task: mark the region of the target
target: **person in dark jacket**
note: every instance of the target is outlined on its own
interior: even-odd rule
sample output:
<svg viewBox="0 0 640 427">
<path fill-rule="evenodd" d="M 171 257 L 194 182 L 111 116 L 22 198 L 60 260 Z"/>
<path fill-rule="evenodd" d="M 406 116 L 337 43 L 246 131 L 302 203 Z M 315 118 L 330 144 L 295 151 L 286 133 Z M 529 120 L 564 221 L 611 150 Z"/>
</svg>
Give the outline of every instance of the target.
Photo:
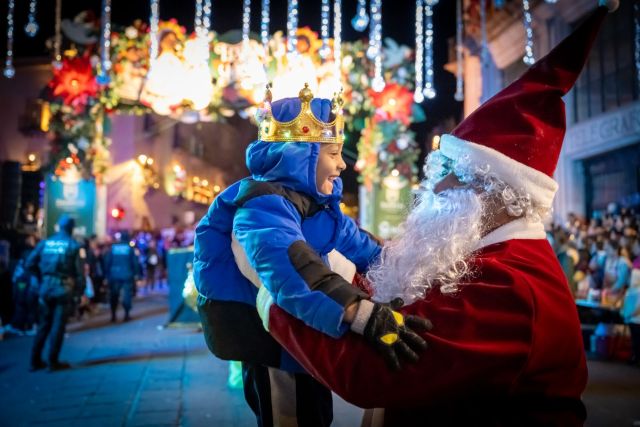
<svg viewBox="0 0 640 427">
<path fill-rule="evenodd" d="M 268 94 L 258 139 L 246 151 L 247 165 L 252 175 L 232 185 L 218 197 L 196 229 L 194 269 L 194 279 L 200 295 L 198 303 L 206 341 L 213 354 L 224 360 L 242 361 L 246 400 L 256 415 L 259 426 L 286 425 L 294 421 L 303 426 L 328 426 L 333 419 L 331 392 L 310 376 L 270 337 L 261 324 L 256 308 L 258 289 L 290 313 L 314 328 L 334 338 L 340 337 L 349 330 L 350 307 L 369 296 L 349 283 L 356 270 L 363 272 L 379 257 L 379 244 L 341 212 L 339 205 L 342 194 L 342 183 L 339 176 L 346 166 L 342 158 L 344 118 L 339 97 L 332 100 L 316 98 L 306 86 L 297 98 L 288 98 L 271 103 Z M 389 308 L 378 305 L 375 317 L 380 332 L 387 323 L 381 317 L 393 315 Z M 420 346 L 425 342 L 414 334 Z M 412 356 L 418 356 L 406 346 Z"/>
<path fill-rule="evenodd" d="M 39 298 L 40 322 L 32 350 L 30 371 L 34 371 L 46 367 L 41 355 L 46 342 L 49 337 L 49 349 L 48 366 L 50 371 L 70 368 L 69 363 L 59 361 L 59 355 L 63 343 L 67 319 L 72 309 L 74 301 L 83 293 L 85 284 L 83 255 L 80 244 L 73 239 L 72 232 L 75 225 L 74 219 L 67 215 L 63 215 L 58 222 L 59 231 L 51 237 L 38 243 L 27 259 L 26 267 L 40 278 Z"/>
<path fill-rule="evenodd" d="M 118 242 L 113 244 L 105 257 L 105 277 L 108 283 L 110 292 L 111 320 L 112 323 L 117 320 L 116 315 L 121 293 L 123 293 L 122 304 L 125 314 L 124 321 L 131 320 L 130 313 L 135 283 L 140 278 L 140 266 L 134 249 L 130 244 L 129 234 L 125 231 L 121 231 Z"/>
</svg>

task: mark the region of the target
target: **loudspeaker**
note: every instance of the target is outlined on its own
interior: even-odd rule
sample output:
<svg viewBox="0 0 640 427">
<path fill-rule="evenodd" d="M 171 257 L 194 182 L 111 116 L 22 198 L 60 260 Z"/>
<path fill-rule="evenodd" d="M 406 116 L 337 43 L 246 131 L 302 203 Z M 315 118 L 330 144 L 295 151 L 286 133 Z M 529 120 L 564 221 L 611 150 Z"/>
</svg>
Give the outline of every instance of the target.
<svg viewBox="0 0 640 427">
<path fill-rule="evenodd" d="M 0 218 L 0 226 L 8 228 L 13 228 L 16 226 L 21 203 L 22 179 L 21 162 L 11 161 L 5 161 L 2 165 L 1 179 Z"/>
</svg>

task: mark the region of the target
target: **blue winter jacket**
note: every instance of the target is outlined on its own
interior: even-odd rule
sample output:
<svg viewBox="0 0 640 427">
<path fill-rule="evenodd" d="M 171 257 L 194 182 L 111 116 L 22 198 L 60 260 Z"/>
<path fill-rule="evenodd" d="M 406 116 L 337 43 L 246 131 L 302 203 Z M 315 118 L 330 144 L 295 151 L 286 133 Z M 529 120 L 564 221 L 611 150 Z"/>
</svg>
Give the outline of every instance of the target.
<svg viewBox="0 0 640 427">
<path fill-rule="evenodd" d="M 342 182 L 337 178 L 331 195 L 320 194 L 316 187 L 316 168 L 320 147 L 318 143 L 279 143 L 256 141 L 248 147 L 246 157 L 251 176 L 233 184 L 217 197 L 196 229 L 194 268 L 194 279 L 201 298 L 199 307 L 207 342 L 213 353 L 222 358 L 256 362 L 286 369 L 288 357 L 281 358 L 281 349 L 263 329 L 255 309 L 257 288 L 238 271 L 231 248 L 232 232 L 244 250 L 251 265 L 278 305 L 310 326 L 334 337 L 340 337 L 349 327 L 342 321 L 345 306 L 367 296 L 326 266 L 327 254 L 335 248 L 353 262 L 359 271 L 364 271 L 380 252 L 379 245 L 338 209 L 342 193 Z M 280 121 L 289 121 L 296 117 L 301 109 L 297 97 L 272 103 L 273 116 Z M 318 119 L 328 122 L 331 107 L 329 100 L 313 99 L 310 107 Z"/>
</svg>

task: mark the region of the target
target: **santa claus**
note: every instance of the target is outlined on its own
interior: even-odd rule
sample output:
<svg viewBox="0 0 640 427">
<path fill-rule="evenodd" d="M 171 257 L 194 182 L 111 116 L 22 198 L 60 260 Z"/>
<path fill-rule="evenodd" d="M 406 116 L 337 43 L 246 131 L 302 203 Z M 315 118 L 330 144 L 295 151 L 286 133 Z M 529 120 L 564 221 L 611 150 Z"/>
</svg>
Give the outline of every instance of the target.
<svg viewBox="0 0 640 427">
<path fill-rule="evenodd" d="M 350 402 L 365 408 L 385 408 L 368 413 L 374 425 L 543 425 L 566 426 L 582 425 L 587 415 L 580 397 L 586 385 L 587 369 L 577 310 L 561 268 L 545 236 L 542 219 L 549 213 L 557 186 L 553 178 L 566 127 L 563 97 L 575 83 L 608 9 L 600 7 L 580 27 L 516 81 L 477 109 L 450 134 L 442 137 L 440 150 L 429 155 L 422 192 L 399 237 L 385 246 L 380 263 L 367 273 L 374 290 L 373 299 L 384 303 L 400 296 L 406 304 L 394 316 L 399 329 L 409 314 L 432 319 L 433 330 L 421 334 L 430 344 L 418 361 L 405 363 L 400 371 L 390 370 L 381 356 L 357 333 L 334 339 L 311 329 L 270 302 L 263 292 L 259 293 L 259 308 L 271 334 L 315 377 Z M 367 336 L 371 323 L 367 321 L 378 305 L 366 300 L 359 302 L 351 328 Z M 400 341 L 387 333 L 380 345 L 394 346 Z"/>
</svg>

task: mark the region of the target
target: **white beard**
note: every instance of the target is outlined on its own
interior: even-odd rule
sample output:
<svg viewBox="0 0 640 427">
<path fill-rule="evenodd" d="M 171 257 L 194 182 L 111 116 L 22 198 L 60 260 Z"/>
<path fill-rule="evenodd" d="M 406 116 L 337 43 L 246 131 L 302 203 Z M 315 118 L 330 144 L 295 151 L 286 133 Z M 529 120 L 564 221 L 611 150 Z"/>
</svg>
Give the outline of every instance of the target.
<svg viewBox="0 0 640 427">
<path fill-rule="evenodd" d="M 437 287 L 444 293 L 456 292 L 459 279 L 471 272 L 469 262 L 482 236 L 482 221 L 483 207 L 482 196 L 467 188 L 455 188 L 436 194 L 430 189 L 425 190 L 419 197 L 416 205 L 401 228 L 400 234 L 384 246 L 379 262 L 371 268 L 367 274 L 374 291 L 373 299 L 385 303 L 399 296 L 407 305 L 424 297 L 432 288 Z"/>
</svg>

